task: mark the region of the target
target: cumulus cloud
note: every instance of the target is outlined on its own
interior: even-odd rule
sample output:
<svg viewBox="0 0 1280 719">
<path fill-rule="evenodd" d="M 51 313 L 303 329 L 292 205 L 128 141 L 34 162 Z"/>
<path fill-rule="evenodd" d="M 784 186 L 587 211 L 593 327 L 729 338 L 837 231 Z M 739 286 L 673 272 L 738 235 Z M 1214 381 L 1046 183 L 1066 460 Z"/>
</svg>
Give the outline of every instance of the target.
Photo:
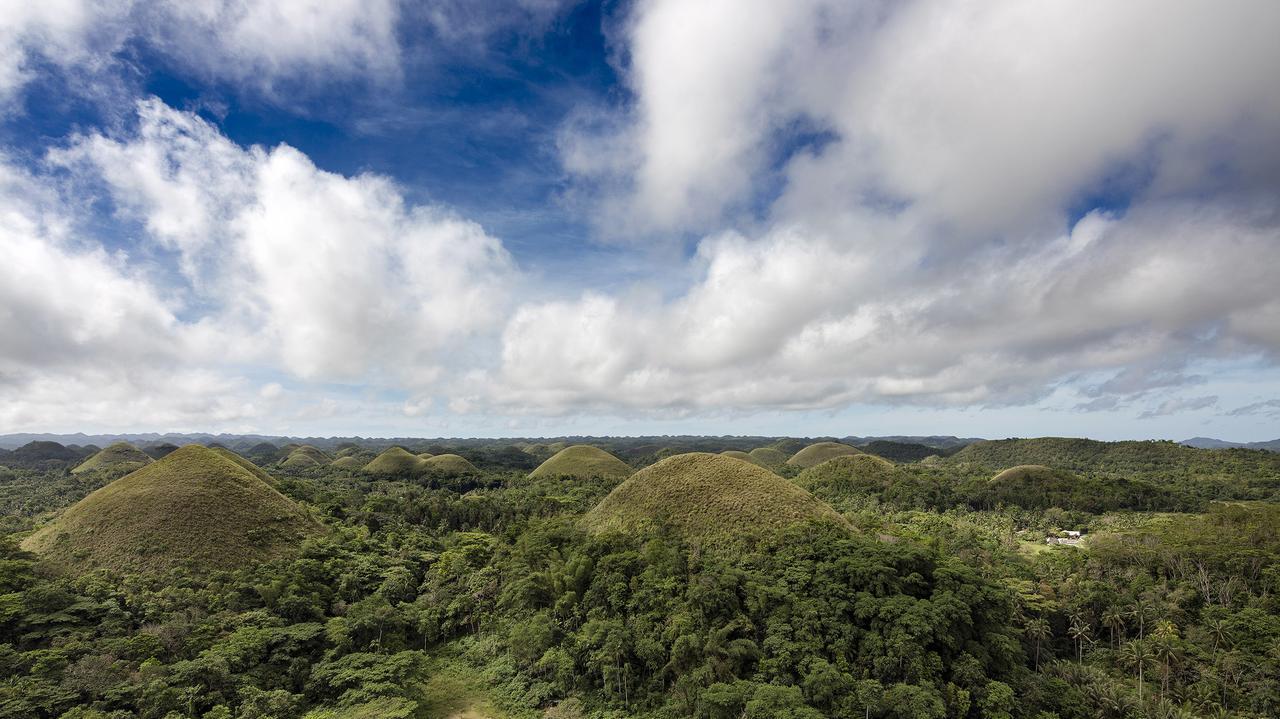
<svg viewBox="0 0 1280 719">
<path fill-rule="evenodd" d="M 45 184 L 0 157 L 0 257 L 0 337 L 0 428 L 99 426 L 144 421 L 167 426 L 196 427 L 205 422 L 225 422 L 255 415 L 255 407 L 242 396 L 240 381 L 191 363 L 201 353 L 198 333 L 179 319 L 182 304 L 149 280 L 124 252 L 108 252 L 100 244 L 80 238 L 75 217 Z"/>
<path fill-rule="evenodd" d="M 496 394 L 500 402 L 528 407 L 728 408 L 837 407 L 856 402 L 963 405 L 1028 403 L 1067 385 L 1093 410 L 1198 381 L 1184 371 L 1189 360 L 1244 355 L 1274 356 L 1280 348 L 1280 302 L 1268 269 L 1280 251 L 1280 205 L 1274 189 L 1280 174 L 1280 97 L 1271 88 L 1280 50 L 1260 25 L 1280 21 L 1275 4 L 1138 3 L 1082 8 L 1072 3 L 763 3 L 754 10 L 654 0 L 640 4 L 623 28 L 631 102 L 575 118 L 562 141 L 566 167 L 598 191 L 604 225 L 681 233 L 737 225 L 739 232 L 707 234 L 690 263 L 697 280 L 674 297 L 599 293 L 524 306 L 507 326 Z M 825 131 L 822 143 L 795 137 L 796 125 Z"/>
<path fill-rule="evenodd" d="M 293 397 L 277 382 L 260 385 L 242 377 L 247 368 L 283 373 L 304 382 L 354 382 L 371 390 L 414 391 L 414 406 L 426 407 L 450 372 L 470 361 L 472 339 L 495 328 L 504 316 L 506 289 L 517 270 L 500 241 L 446 208 L 406 203 L 394 182 L 376 175 L 344 176 L 322 171 L 294 147 L 240 147 L 197 116 L 149 100 L 139 103 L 136 126 L 112 135 L 82 135 L 47 157 L 55 174 L 39 178 L 0 162 L 0 289 L 0 388 L 7 399 L 0 426 L 16 427 L 67 420 L 78 410 L 85 422 L 140 413 L 153 423 L 188 426 L 190 416 L 218 423 L 249 421 L 308 398 L 305 392 Z M 109 250 L 76 213 L 88 196 L 108 199 L 122 217 L 142 228 L 141 242 Z M 329 417 L 307 404 L 294 412 L 301 418 Z M 170 258 L 182 270 L 176 274 L 164 270 Z"/>
<path fill-rule="evenodd" d="M 1280 7 L 1264 1 L 1232 4 L 1139 2 L 1083 7 L 1071 2 L 935 2 L 850 4 L 812 0 L 789 3 L 698 3 L 652 0 L 640 3 L 623 30 L 627 52 L 623 70 L 634 99 L 594 122 L 569 126 L 564 143 L 567 168 L 610 190 L 603 200 L 611 218 L 664 230 L 706 227 L 751 205 L 778 183 L 785 187 L 775 213 L 805 218 L 867 200 L 914 208 L 958 231 L 988 232 L 1039 226 L 1085 192 L 1111 184 L 1126 192 L 1136 186 L 1174 193 L 1203 182 L 1208 169 L 1228 166 L 1240 173 L 1274 176 L 1277 151 L 1266 143 L 1280 127 L 1280 96 L 1268 91 L 1280 54 L 1268 31 L 1280 21 Z M 833 141 L 821 148 L 798 152 L 779 169 L 770 165 L 794 149 L 796 124 L 824 129 Z"/>
<path fill-rule="evenodd" d="M 185 68 L 207 78 L 232 81 L 271 93 L 279 82 L 302 81 L 321 76 L 329 80 L 357 76 L 378 80 L 398 75 L 400 52 L 396 31 L 400 10 L 398 0 L 206 0 L 197 3 L 174 0 L 46 0 L 5 3 L 0 24 L 0 100 L 10 99 L 34 75 L 34 66 L 41 63 L 84 74 L 94 82 L 76 84 L 89 87 L 104 78 L 103 70 L 116 66 L 116 55 L 127 42 L 141 42 L 161 52 Z"/>
<path fill-rule="evenodd" d="M 216 309 L 201 319 L 210 335 L 234 338 L 228 350 L 247 360 L 268 358 L 301 379 L 348 380 L 380 376 L 411 385 L 419 378 L 434 379 L 431 368 L 444 348 L 498 321 L 505 300 L 503 286 L 515 268 L 501 243 L 475 224 L 439 207 L 406 205 L 396 185 L 380 175 L 347 177 L 320 170 L 304 155 L 290 146 L 241 148 L 200 118 L 149 99 L 139 104 L 137 130 L 121 138 L 89 134 L 51 156 L 51 161 L 76 171 L 84 186 L 99 181 L 123 213 L 140 221 L 155 244 L 177 252 L 195 298 Z"/>
<path fill-rule="evenodd" d="M 753 239 L 725 235 L 702 242 L 697 255 L 703 278 L 672 301 L 621 300 L 602 294 L 521 307 L 505 330 L 499 395 L 502 401 L 532 407 L 628 406 L 637 408 L 835 407 L 854 402 L 941 404 L 1001 404 L 1033 402 L 1080 373 L 1119 373 L 1112 382 L 1082 386 L 1081 394 L 1134 396 L 1176 383 L 1186 359 L 1280 350 L 1235 325 L 1234 317 L 1252 315 L 1276 295 L 1268 264 L 1258 260 L 1275 254 L 1280 238 L 1275 205 L 1219 207 L 1215 205 L 1157 203 L 1132 209 L 1124 218 L 1091 213 L 1067 233 L 1034 247 L 986 251 L 931 269 L 914 260 L 873 262 L 844 240 L 784 230 Z"/>
</svg>

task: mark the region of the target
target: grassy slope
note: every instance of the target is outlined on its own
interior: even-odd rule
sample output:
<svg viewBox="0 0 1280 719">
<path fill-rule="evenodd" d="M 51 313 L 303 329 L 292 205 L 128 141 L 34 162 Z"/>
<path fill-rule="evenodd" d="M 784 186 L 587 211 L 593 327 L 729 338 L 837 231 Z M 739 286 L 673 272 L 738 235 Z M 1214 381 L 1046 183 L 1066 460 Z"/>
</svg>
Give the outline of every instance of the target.
<svg viewBox="0 0 1280 719">
<path fill-rule="evenodd" d="M 807 446 L 798 452 L 788 460 L 787 464 L 803 468 L 807 468 L 815 466 L 836 457 L 860 454 L 861 451 L 851 446 L 835 442 L 822 442 Z"/>
<path fill-rule="evenodd" d="M 433 456 L 429 459 L 421 460 L 423 468 L 427 471 L 442 474 L 464 474 L 480 472 L 471 462 L 457 454 L 447 453 Z"/>
<path fill-rule="evenodd" d="M 73 469 L 72 473 L 80 473 L 98 470 L 124 470 L 133 471 L 152 462 L 152 458 L 133 445 L 127 442 L 117 442 L 98 452 Z"/>
<path fill-rule="evenodd" d="M 643 469 L 615 489 L 586 516 L 587 527 L 595 531 L 626 530 L 654 522 L 667 523 L 686 536 L 703 537 L 741 537 L 756 535 L 809 519 L 827 519 L 842 523 L 843 519 L 831 508 L 800 487 L 761 467 L 729 457 L 703 453 L 689 453 L 669 458 Z"/>
<path fill-rule="evenodd" d="M 101 567 L 128 572 L 160 571 L 187 563 L 201 569 L 228 569 L 286 554 L 304 538 L 323 530 L 301 508 L 244 467 L 217 450 L 191 444 L 90 494 L 22 543 L 25 548 L 42 555 L 54 565 L 79 572 Z"/>
<path fill-rule="evenodd" d="M 559 476 L 580 478 L 599 477 L 624 479 L 633 473 L 632 468 L 613 455 L 596 447 L 585 445 L 575 445 L 561 450 L 530 473 L 530 477 L 555 477 Z"/>
<path fill-rule="evenodd" d="M 300 469 L 310 468 L 327 465 L 331 460 L 324 452 L 315 447 L 308 445 L 303 445 L 293 450 L 280 465 L 284 467 Z"/>
<path fill-rule="evenodd" d="M 396 446 L 385 450 L 363 468 L 365 472 L 384 474 L 396 474 L 419 473 L 424 471 L 424 461 L 401 447 Z"/>
<path fill-rule="evenodd" d="M 727 450 L 720 453 L 721 455 L 745 461 L 768 469 L 772 469 L 772 467 L 764 463 L 749 453 L 739 450 Z"/>
<path fill-rule="evenodd" d="M 751 450 L 748 454 L 753 458 L 755 462 L 761 465 L 773 469 L 777 469 L 786 464 L 789 457 L 787 453 L 772 447 L 760 447 Z"/>
<path fill-rule="evenodd" d="M 848 497 L 880 492 L 901 475 L 899 469 L 892 463 L 882 458 L 867 454 L 839 456 L 804 470 L 795 479 L 795 483 L 828 502 Z"/>
</svg>

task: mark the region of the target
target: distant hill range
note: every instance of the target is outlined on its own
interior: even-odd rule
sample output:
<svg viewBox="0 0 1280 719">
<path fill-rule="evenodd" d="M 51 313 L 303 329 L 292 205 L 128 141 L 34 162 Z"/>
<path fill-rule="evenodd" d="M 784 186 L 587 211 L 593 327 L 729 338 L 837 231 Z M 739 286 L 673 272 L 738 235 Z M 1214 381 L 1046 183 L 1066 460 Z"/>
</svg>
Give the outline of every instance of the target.
<svg viewBox="0 0 1280 719">
<path fill-rule="evenodd" d="M 1245 443 L 1233 442 L 1207 437 L 1196 437 L 1181 441 L 1180 444 L 1203 449 L 1216 449 L 1235 448 L 1258 449 L 1280 452 L 1280 439 L 1265 441 Z"/>
</svg>

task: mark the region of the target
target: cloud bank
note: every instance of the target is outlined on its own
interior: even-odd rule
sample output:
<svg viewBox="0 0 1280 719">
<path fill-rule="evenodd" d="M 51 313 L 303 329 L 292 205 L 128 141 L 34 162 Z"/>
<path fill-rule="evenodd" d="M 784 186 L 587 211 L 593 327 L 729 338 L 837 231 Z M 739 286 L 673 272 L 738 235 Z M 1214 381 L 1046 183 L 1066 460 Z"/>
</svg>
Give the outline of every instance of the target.
<svg viewBox="0 0 1280 719">
<path fill-rule="evenodd" d="M 639 4 L 624 30 L 630 61 L 623 69 L 635 97 L 589 127 L 571 126 L 563 143 L 569 168 L 600 188 L 598 209 L 608 224 L 651 232 L 708 232 L 690 261 L 698 280 L 678 297 L 651 301 L 597 294 L 522 307 L 507 326 L 499 381 L 503 400 L 529 407 L 836 407 L 852 403 L 995 404 L 1035 402 L 1062 384 L 1099 373 L 1134 373 L 1223 356 L 1277 356 L 1277 293 L 1269 269 L 1280 255 L 1280 95 L 1268 88 L 1280 57 L 1265 28 L 1280 20 L 1274 4 L 1145 3 L 1084 7 L 1068 3 L 760 3 L 755 6 L 657 1 Z M 796 140 L 795 127 L 819 128 L 822 142 Z M 1165 410 L 1208 406 L 1176 401 Z"/>
</svg>

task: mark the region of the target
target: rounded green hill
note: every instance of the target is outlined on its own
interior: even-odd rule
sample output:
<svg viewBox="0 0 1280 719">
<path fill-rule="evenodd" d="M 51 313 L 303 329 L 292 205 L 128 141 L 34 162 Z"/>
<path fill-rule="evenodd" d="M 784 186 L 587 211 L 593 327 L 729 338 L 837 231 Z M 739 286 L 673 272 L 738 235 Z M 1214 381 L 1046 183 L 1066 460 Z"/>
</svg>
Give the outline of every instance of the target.
<svg viewBox="0 0 1280 719">
<path fill-rule="evenodd" d="M 98 452 L 73 469 L 71 473 L 76 474 L 99 470 L 114 471 L 133 471 L 151 463 L 154 459 L 132 444 L 127 442 L 117 442 Z"/>
<path fill-rule="evenodd" d="M 365 466 L 366 462 L 355 456 L 347 455 L 334 460 L 329 466 L 336 468 L 350 470 L 358 470 Z"/>
<path fill-rule="evenodd" d="M 445 475 L 454 475 L 478 473 L 478 469 L 468 460 L 457 454 L 447 453 L 433 456 L 425 460 L 419 460 L 425 471 Z"/>
<path fill-rule="evenodd" d="M 796 477 L 795 482 L 818 497 L 830 502 L 851 497 L 881 492 L 902 474 L 897 466 L 885 459 L 867 454 L 839 456 L 804 470 Z"/>
<path fill-rule="evenodd" d="M 394 446 L 384 451 L 363 467 L 364 472 L 379 474 L 419 474 L 424 471 L 424 460 L 418 457 L 399 446 Z"/>
<path fill-rule="evenodd" d="M 761 467 L 730 457 L 706 453 L 689 453 L 670 457 L 639 471 L 616 488 L 586 515 L 585 522 L 590 531 L 631 530 L 650 525 L 668 525 L 684 536 L 696 538 L 750 538 L 808 520 L 824 520 L 845 524 L 845 520 L 830 507 L 802 488 Z"/>
<path fill-rule="evenodd" d="M 324 452 L 315 447 L 308 445 L 303 445 L 292 450 L 286 458 L 279 465 L 284 468 L 297 469 L 305 469 L 323 466 L 329 463 L 330 459 Z"/>
<path fill-rule="evenodd" d="M 599 448 L 588 445 L 575 445 L 563 449 L 537 467 L 529 476 L 534 478 L 545 477 L 561 477 L 584 478 L 598 477 L 624 479 L 632 474 L 632 468 L 613 455 Z"/>
<path fill-rule="evenodd" d="M 990 479 L 990 484 L 1001 484 L 1030 483 L 1036 482 L 1065 480 L 1070 481 L 1077 479 L 1073 474 L 1067 471 L 1055 469 L 1041 465 L 1028 464 L 1011 467 L 1000 472 Z"/>
<path fill-rule="evenodd" d="M 788 460 L 786 464 L 803 468 L 812 467 L 839 456 L 845 456 L 861 454 L 861 451 L 851 446 L 835 442 L 820 442 L 803 448 Z"/>
<path fill-rule="evenodd" d="M 776 448 L 770 447 L 760 447 L 750 451 L 748 454 L 752 459 L 756 463 L 771 469 L 777 469 L 785 465 L 789 457 L 788 454 Z"/>
<path fill-rule="evenodd" d="M 126 572 L 157 572 L 184 565 L 196 570 L 231 569 L 274 558 L 293 551 L 302 540 L 323 530 L 302 508 L 267 484 L 262 478 L 218 450 L 190 444 L 90 494 L 23 542 L 23 548 L 34 552 L 56 567 L 78 573 L 103 568 Z"/>
</svg>

